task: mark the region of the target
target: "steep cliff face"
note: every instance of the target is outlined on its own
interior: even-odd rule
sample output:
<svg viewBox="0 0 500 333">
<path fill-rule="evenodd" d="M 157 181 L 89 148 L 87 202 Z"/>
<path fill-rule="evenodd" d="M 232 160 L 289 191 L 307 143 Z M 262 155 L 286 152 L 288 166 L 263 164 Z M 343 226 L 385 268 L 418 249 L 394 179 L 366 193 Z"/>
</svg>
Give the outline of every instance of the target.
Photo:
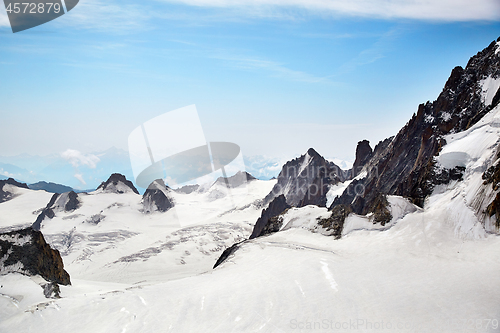
<svg viewBox="0 0 500 333">
<path fill-rule="evenodd" d="M 277 221 L 274 221 L 273 218 L 277 217 L 287 209 L 291 207 L 287 202 L 286 197 L 282 194 L 272 200 L 267 208 L 262 211 L 261 217 L 257 220 L 251 235 L 250 239 L 262 236 L 279 230 L 279 226 L 277 225 Z"/>
<path fill-rule="evenodd" d="M 359 142 L 356 148 L 355 159 L 352 170 L 352 176 L 354 177 L 358 175 L 362 170 L 362 169 L 366 163 L 370 160 L 373 155 L 373 151 L 371 147 L 370 146 L 369 141 L 365 140 L 363 140 Z"/>
<path fill-rule="evenodd" d="M 169 195 L 170 188 L 167 188 L 163 180 L 159 179 L 152 182 L 144 193 L 142 201 L 144 213 L 151 213 L 156 211 L 161 212 L 165 212 L 174 207 L 174 203 L 173 199 Z"/>
<path fill-rule="evenodd" d="M 71 284 L 69 274 L 64 270 L 64 266 L 59 251 L 52 249 L 46 242 L 41 232 L 33 230 L 32 227 L 20 230 L 4 233 L 0 233 L 0 273 L 4 274 L 14 272 L 30 275 L 39 275 L 48 281 L 64 285 Z"/>
<path fill-rule="evenodd" d="M 333 163 L 326 160 L 313 149 L 310 148 L 307 153 L 297 158 L 286 163 L 278 176 L 276 184 L 264 200 L 264 204 L 268 204 L 275 198 L 281 195 L 285 197 L 288 205 L 296 207 L 299 207 L 311 204 L 322 206 L 326 206 L 326 195 L 330 186 L 338 183 L 347 179 L 349 174 Z"/>
<path fill-rule="evenodd" d="M 454 68 L 443 90 L 436 101 L 420 105 L 417 112 L 393 139 L 383 141 L 375 148 L 369 161 L 365 163 L 363 170 L 340 197 L 335 200 L 331 207 L 342 204 L 350 205 L 355 213 L 364 214 L 369 212 L 379 194 L 403 195 L 419 206 L 423 206 L 425 198 L 432 193 L 435 186 L 447 180 L 460 179 L 463 170 L 458 165 L 447 168 L 436 164 L 435 157 L 446 143 L 444 135 L 461 132 L 471 127 L 500 102 L 500 37 L 498 42 L 493 42 L 485 49 L 470 59 L 465 69 L 458 67 Z"/>
</svg>

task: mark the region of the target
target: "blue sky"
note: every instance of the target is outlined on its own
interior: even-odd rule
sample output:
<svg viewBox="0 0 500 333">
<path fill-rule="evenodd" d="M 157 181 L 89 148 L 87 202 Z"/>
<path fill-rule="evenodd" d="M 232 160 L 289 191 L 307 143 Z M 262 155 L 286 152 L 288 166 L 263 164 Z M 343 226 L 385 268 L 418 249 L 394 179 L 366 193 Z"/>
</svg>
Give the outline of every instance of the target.
<svg viewBox="0 0 500 333">
<path fill-rule="evenodd" d="M 465 66 L 469 58 L 500 36 L 500 2 L 496 0 L 448 0 L 424 1 L 354 0 L 349 2 L 333 0 L 257 0 L 100 1 L 82 0 L 71 12 L 47 24 L 14 34 L 10 31 L 3 7 L 0 12 L 0 113 L 3 125 L 0 134 L 0 155 L 61 153 L 69 149 L 87 153 L 104 150 L 112 146 L 127 149 L 128 134 L 140 124 L 165 112 L 196 103 L 207 141 L 227 141 L 239 144 L 246 155 L 290 156 L 301 154 L 312 146 L 326 157 L 353 159 L 357 141 L 368 138 L 373 144 L 396 133 L 417 109 L 419 104 L 436 98 L 454 66 Z"/>
</svg>

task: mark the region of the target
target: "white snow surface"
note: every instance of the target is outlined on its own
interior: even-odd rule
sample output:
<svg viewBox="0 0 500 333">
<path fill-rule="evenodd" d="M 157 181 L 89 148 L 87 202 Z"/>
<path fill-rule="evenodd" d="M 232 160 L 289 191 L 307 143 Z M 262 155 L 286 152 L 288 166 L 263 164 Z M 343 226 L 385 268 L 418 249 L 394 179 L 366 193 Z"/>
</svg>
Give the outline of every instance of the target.
<svg viewBox="0 0 500 333">
<path fill-rule="evenodd" d="M 343 182 L 339 182 L 338 184 L 332 185 L 330 186 L 328 191 L 326 195 L 327 200 L 326 207 L 330 207 L 331 203 L 332 204 L 336 197 L 341 196 L 344 191 L 352 181 L 353 180 L 351 180 Z"/>
<path fill-rule="evenodd" d="M 449 135 L 438 160 L 465 166 L 464 180 L 437 187 L 422 210 L 398 196 L 387 196 L 393 219 L 384 226 L 372 222 L 369 216 L 350 215 L 345 221 L 342 239 L 336 240 L 316 225 L 317 219 L 329 217 L 328 209 L 312 206 L 290 209 L 283 216 L 282 231 L 247 241 L 215 270 L 210 269 L 222 251 L 235 242 L 248 237 L 262 209 L 259 202 L 271 189 L 275 182 L 253 181 L 246 190 L 233 189 L 220 198 L 217 193 L 224 190 L 216 187 L 189 194 L 172 194 L 177 208 L 164 213 L 144 214 L 140 212 L 140 196 L 133 194 L 96 193 L 80 196 L 82 207 L 70 213 L 56 212 L 56 218 L 42 222 L 42 231 L 50 244 L 59 249 L 72 280 L 72 286 L 61 286 L 61 299 L 44 299 L 41 286 L 31 278 L 18 274 L 0 275 L 0 332 L 312 332 L 498 332 L 500 316 L 500 237 L 491 219 L 481 213 L 493 194 L 490 186 L 484 186 L 480 175 L 491 165 L 499 142 L 500 107 L 496 107 L 468 131 Z M 44 206 L 51 197 L 33 190 L 0 205 L 0 211 L 10 213 L 10 223 L 0 217 L 1 226 L 22 225 L 27 217 L 37 218 L 30 212 Z M 97 214 L 104 216 L 97 224 L 87 221 Z M 30 214 L 18 203 L 24 200 Z M 184 226 L 181 219 L 190 220 Z"/>
<path fill-rule="evenodd" d="M 476 124 L 467 130 L 459 133 L 450 134 L 445 137 L 447 143 L 443 148 L 436 160 L 448 168 L 458 165 L 466 167 L 462 182 L 453 182 L 443 188 L 442 186 L 436 188 L 433 195 L 428 200 L 427 207 L 438 207 L 445 213 L 443 219 L 454 225 L 456 235 L 460 237 L 477 238 L 484 238 L 488 232 L 498 232 L 493 222 L 496 217 L 489 218 L 484 212 L 487 206 L 493 199 L 496 194 L 492 187 L 483 185 L 482 173 L 495 163 L 494 157 L 499 148 L 500 138 L 500 106 L 497 106 L 486 115 Z"/>
<path fill-rule="evenodd" d="M 480 81 L 480 84 L 482 88 L 482 95 L 485 105 L 491 105 L 493 99 L 497 91 L 499 90 L 500 86 L 500 77 L 496 78 L 490 76 L 485 79 Z"/>
</svg>

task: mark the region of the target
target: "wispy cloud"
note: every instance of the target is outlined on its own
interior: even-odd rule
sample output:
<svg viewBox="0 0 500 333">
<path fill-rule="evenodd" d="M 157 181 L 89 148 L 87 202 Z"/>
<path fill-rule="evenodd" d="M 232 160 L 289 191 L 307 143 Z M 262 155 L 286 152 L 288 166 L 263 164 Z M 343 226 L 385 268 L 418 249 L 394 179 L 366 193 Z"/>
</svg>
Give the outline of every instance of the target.
<svg viewBox="0 0 500 333">
<path fill-rule="evenodd" d="M 340 72 L 349 72 L 357 68 L 357 67 L 373 63 L 380 59 L 385 58 L 385 53 L 390 47 L 391 42 L 398 37 L 400 33 L 396 28 L 385 33 L 381 36 L 369 47 L 360 52 L 356 57 L 352 59 L 348 62 L 341 66 Z"/>
<path fill-rule="evenodd" d="M 76 8 L 67 14 L 58 19 L 59 23 L 77 28 L 118 33 L 126 33 L 132 31 L 147 29 L 147 22 L 151 17 L 153 12 L 150 7 L 142 2 L 138 2 L 137 4 L 125 3 L 119 1 L 85 0 L 81 0 Z"/>
<path fill-rule="evenodd" d="M 77 168 L 80 166 L 86 166 L 92 169 L 96 168 L 97 164 L 100 160 L 98 157 L 92 154 L 84 154 L 77 150 L 69 149 L 61 153 L 61 157 L 68 161 L 73 167 Z"/>
<path fill-rule="evenodd" d="M 235 68 L 247 70 L 259 70 L 266 71 L 273 77 L 277 77 L 293 81 L 311 83 L 333 83 L 328 78 L 316 76 L 305 72 L 291 69 L 280 63 L 264 59 L 254 57 L 233 55 L 215 54 L 212 57 L 226 62 L 227 65 Z"/>
<path fill-rule="evenodd" d="M 334 15 L 388 18 L 400 18 L 426 20 L 462 21 L 483 20 L 500 20 L 500 2 L 496 0 L 436 0 L 432 1 L 426 0 L 352 0 L 348 1 L 342 0 L 227 0 L 161 0 L 170 3 L 180 3 L 200 7 L 231 8 L 245 8 L 247 12 L 253 15 L 269 16 L 269 12 L 277 15 L 276 8 L 284 10 L 292 8 L 304 9 L 322 15 Z"/>
</svg>

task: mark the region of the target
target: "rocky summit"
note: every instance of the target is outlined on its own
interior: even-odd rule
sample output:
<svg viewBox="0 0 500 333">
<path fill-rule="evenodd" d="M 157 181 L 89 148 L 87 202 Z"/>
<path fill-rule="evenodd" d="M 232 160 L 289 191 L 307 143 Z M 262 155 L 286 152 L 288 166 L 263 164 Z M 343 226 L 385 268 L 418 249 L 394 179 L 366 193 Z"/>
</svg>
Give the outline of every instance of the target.
<svg viewBox="0 0 500 333">
<path fill-rule="evenodd" d="M 268 204 L 275 198 L 283 194 L 287 202 L 290 206 L 299 207 L 311 204 L 325 206 L 327 201 L 326 195 L 330 186 L 346 180 L 349 176 L 350 172 L 345 171 L 333 163 L 328 161 L 314 150 L 311 147 L 305 154 L 286 163 L 277 178 L 277 182 L 270 193 L 264 198 L 264 203 Z"/>
<path fill-rule="evenodd" d="M 152 182 L 144 193 L 142 201 L 144 213 L 151 213 L 156 211 L 161 212 L 165 212 L 174 207 L 174 201 L 169 195 L 170 188 L 167 187 L 162 179 L 159 179 Z"/>
<path fill-rule="evenodd" d="M 462 171 L 459 165 L 448 168 L 436 165 L 435 157 L 446 144 L 445 135 L 463 131 L 471 127 L 500 102 L 500 91 L 493 92 L 487 89 L 488 82 L 500 77 L 500 60 L 499 53 L 500 43 L 492 42 L 489 46 L 470 59 L 465 69 L 461 67 L 455 67 L 436 101 L 419 105 L 418 110 L 396 136 L 380 142 L 371 154 L 363 140 L 358 146 L 355 164 L 365 172 L 356 178 L 342 195 L 334 201 L 331 207 L 342 204 L 351 206 L 354 212 L 360 214 L 367 214 L 380 193 L 404 196 L 419 206 L 423 206 L 425 198 L 432 193 L 435 186 L 443 183 L 443 179 L 459 179 Z M 363 161 L 368 157 L 368 161 Z"/>
<path fill-rule="evenodd" d="M 127 180 L 124 175 L 118 173 L 114 173 L 109 177 L 107 181 L 101 183 L 97 189 L 98 190 L 102 190 L 103 192 L 120 194 L 128 192 L 133 192 L 139 195 L 138 191 L 131 181 Z"/>
</svg>

